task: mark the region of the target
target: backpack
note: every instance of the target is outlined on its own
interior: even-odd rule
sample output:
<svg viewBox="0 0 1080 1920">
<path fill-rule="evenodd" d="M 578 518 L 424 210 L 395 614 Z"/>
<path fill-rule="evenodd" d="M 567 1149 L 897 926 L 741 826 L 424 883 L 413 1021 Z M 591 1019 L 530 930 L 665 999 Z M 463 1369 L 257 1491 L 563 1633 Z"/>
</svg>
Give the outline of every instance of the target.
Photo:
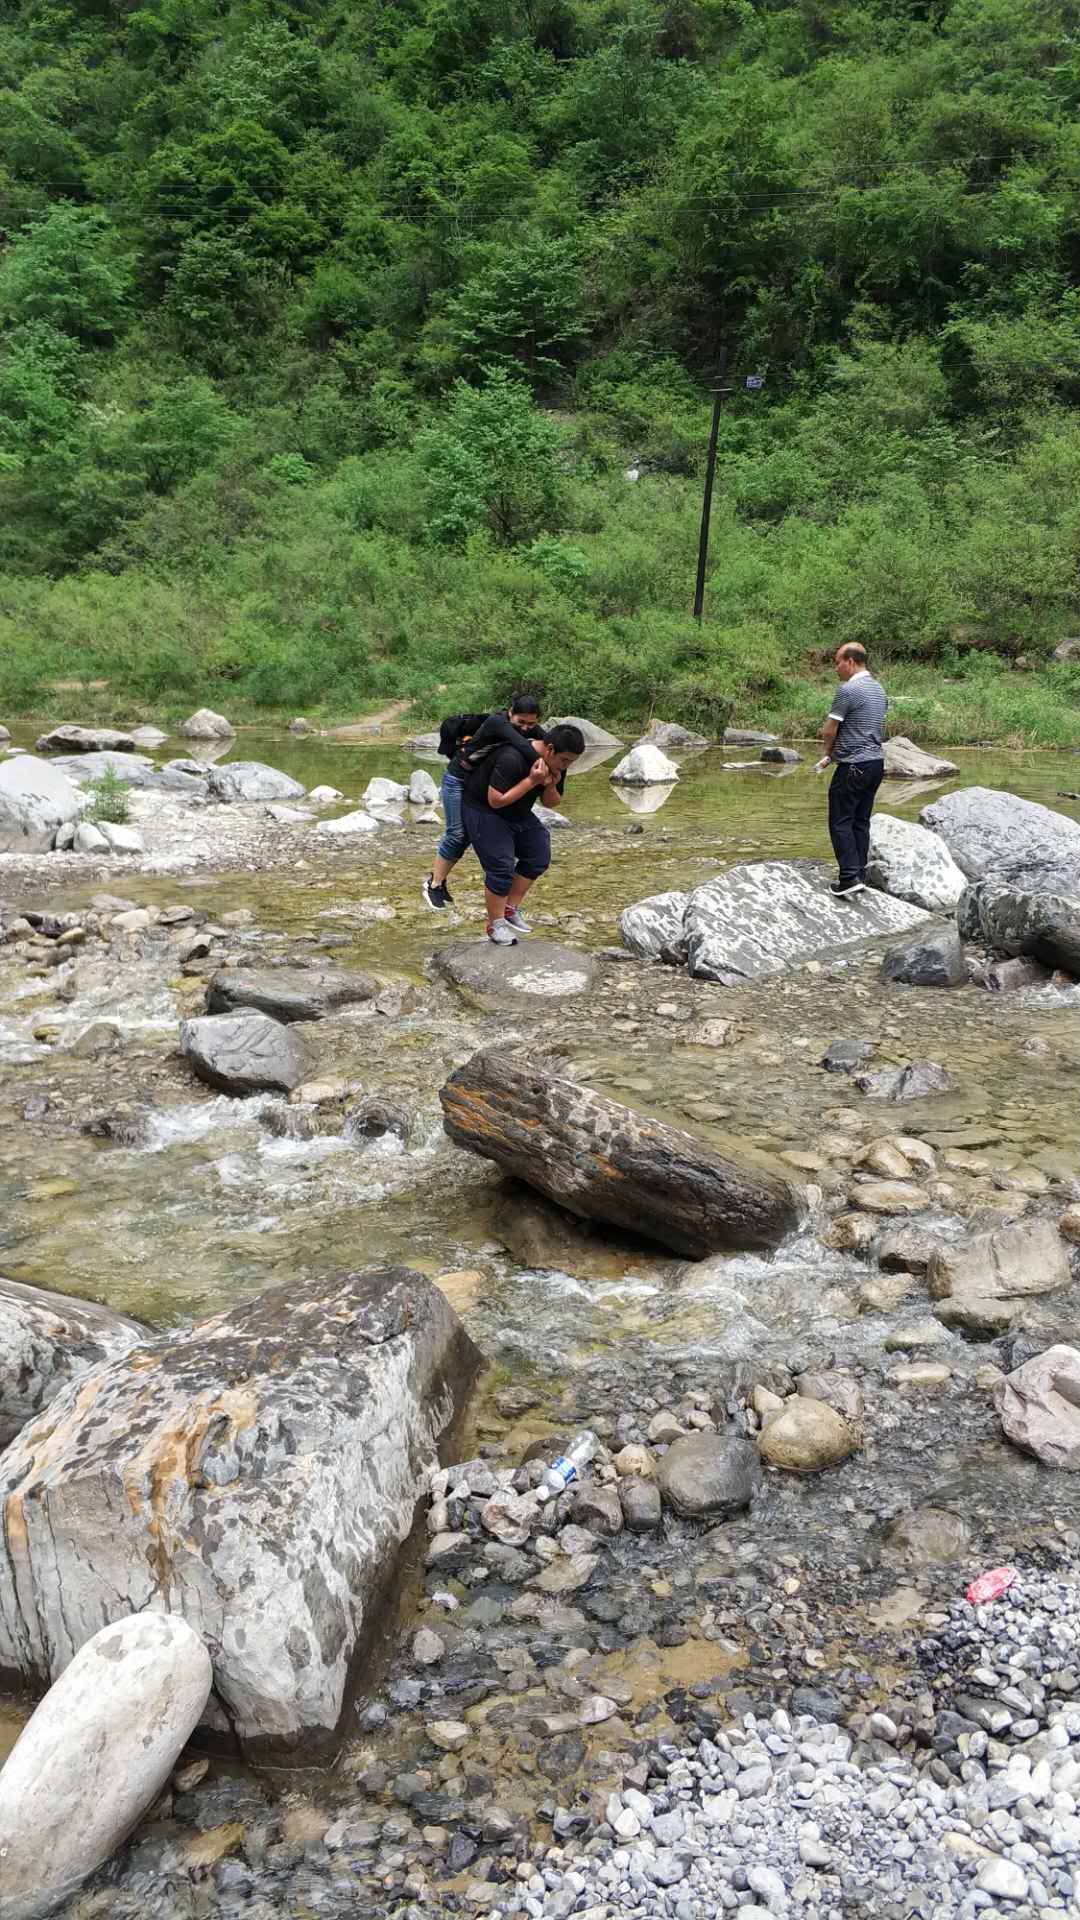
<svg viewBox="0 0 1080 1920">
<path fill-rule="evenodd" d="M 465 739 L 477 731 L 487 717 L 485 713 L 451 714 L 440 723 L 438 751 L 441 755 L 449 760 L 453 758 Z"/>
</svg>

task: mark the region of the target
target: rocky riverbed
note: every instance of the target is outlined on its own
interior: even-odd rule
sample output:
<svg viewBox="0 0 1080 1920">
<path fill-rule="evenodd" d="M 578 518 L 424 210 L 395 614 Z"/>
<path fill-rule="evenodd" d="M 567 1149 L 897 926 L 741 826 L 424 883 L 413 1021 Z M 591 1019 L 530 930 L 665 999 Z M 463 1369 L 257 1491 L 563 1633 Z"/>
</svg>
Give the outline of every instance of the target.
<svg viewBox="0 0 1080 1920">
<path fill-rule="evenodd" d="M 375 830 L 325 834 L 322 823 L 358 810 L 373 778 L 405 783 L 418 760 L 393 747 L 245 741 L 230 754 L 301 777 L 300 799 L 228 800 L 143 786 L 132 798 L 143 855 L 47 853 L 1 857 L 2 1270 L 20 1284 L 80 1296 L 167 1330 L 282 1285 L 388 1264 L 432 1277 L 487 1362 L 422 1518 L 332 1770 L 244 1769 L 220 1751 L 188 1760 L 131 1841 L 65 1913 L 234 1916 L 458 1913 L 877 1916 L 1075 1912 L 1080 1876 L 1080 1497 L 1076 1478 L 1008 1442 L 999 1409 L 1001 1381 L 1053 1345 L 1080 1346 L 1080 988 L 1048 962 L 986 986 L 993 956 L 968 940 L 961 986 L 883 982 L 884 950 L 951 925 L 940 906 L 908 933 L 875 931 L 731 986 L 626 950 L 617 921 L 631 901 L 692 890 L 737 863 L 822 857 L 821 790 L 806 768 L 720 772 L 717 754 L 687 758 L 662 812 L 639 820 L 610 789 L 604 765 L 572 784 L 552 875 L 536 895 L 535 932 L 579 956 L 530 988 L 432 960 L 473 935 L 480 888 L 466 861 L 445 921 L 424 910 L 418 888 L 434 833 L 424 801 L 370 802 Z M 730 1249 L 701 1260 L 551 1204 L 445 1138 L 438 1093 L 481 1050 L 542 1056 L 551 1075 L 796 1192 L 797 1222 L 776 1251 Z M 207 1082 L 180 1030 L 208 1014 L 278 1025 L 290 1062 L 254 1092 Z M 542 1463 L 583 1426 L 602 1446 L 586 1489 L 537 1510 L 531 1492 Z M 1008 786 L 1053 806 L 1061 771 L 974 760 L 950 786 Z M 1005 1561 L 1020 1573 L 1002 1600 L 974 1610 L 962 1595 L 974 1574 Z M 900 821 L 950 789 L 892 795 Z"/>
</svg>

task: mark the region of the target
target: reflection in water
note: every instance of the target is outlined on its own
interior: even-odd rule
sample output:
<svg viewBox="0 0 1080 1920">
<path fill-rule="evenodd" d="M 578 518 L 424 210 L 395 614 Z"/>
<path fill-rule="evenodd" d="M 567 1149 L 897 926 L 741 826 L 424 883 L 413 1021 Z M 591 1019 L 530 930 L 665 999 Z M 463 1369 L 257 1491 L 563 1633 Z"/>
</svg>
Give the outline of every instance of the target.
<svg viewBox="0 0 1080 1920">
<path fill-rule="evenodd" d="M 878 805 L 890 809 L 922 801 L 926 797 L 937 794 L 947 783 L 942 779 L 917 781 L 894 779 L 884 781 L 878 791 Z"/>
<path fill-rule="evenodd" d="M 649 815 L 657 812 L 667 803 L 675 791 L 674 783 L 644 787 L 630 787 L 619 784 L 613 786 L 613 792 L 622 805 L 637 815 Z"/>
</svg>

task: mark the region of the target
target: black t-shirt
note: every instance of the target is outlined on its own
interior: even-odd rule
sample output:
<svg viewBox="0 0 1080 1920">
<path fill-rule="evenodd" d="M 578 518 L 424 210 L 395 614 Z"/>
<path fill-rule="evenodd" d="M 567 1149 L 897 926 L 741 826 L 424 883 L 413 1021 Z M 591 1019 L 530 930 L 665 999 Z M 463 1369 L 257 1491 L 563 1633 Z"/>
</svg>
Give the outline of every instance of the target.
<svg viewBox="0 0 1080 1920">
<path fill-rule="evenodd" d="M 537 755 L 526 740 L 523 744 L 527 751 L 508 745 L 493 756 L 486 781 L 483 804 L 489 804 L 486 799 L 486 785 L 501 793 L 508 792 L 527 775 Z M 511 822 L 526 819 L 544 791 L 543 787 L 534 787 L 531 791 L 504 808 L 492 809 L 501 818 Z M 565 775 L 560 774 L 556 782 L 560 794 L 564 791 Z"/>
</svg>

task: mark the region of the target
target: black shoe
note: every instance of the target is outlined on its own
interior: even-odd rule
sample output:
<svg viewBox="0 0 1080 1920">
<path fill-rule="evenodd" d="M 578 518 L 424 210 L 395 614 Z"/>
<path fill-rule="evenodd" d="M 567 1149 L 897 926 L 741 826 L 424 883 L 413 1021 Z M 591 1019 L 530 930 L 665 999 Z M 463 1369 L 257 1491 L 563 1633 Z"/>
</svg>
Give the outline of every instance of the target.
<svg viewBox="0 0 1080 1920">
<path fill-rule="evenodd" d="M 430 874 L 422 885 L 422 896 L 426 904 L 430 909 L 442 912 L 448 904 L 452 904 L 451 897 L 445 886 L 439 886 L 434 883 L 433 878 Z"/>
<path fill-rule="evenodd" d="M 866 890 L 864 883 L 858 879 L 850 881 L 838 881 L 830 884 L 829 892 L 835 897 L 844 897 L 861 893 Z"/>
</svg>

